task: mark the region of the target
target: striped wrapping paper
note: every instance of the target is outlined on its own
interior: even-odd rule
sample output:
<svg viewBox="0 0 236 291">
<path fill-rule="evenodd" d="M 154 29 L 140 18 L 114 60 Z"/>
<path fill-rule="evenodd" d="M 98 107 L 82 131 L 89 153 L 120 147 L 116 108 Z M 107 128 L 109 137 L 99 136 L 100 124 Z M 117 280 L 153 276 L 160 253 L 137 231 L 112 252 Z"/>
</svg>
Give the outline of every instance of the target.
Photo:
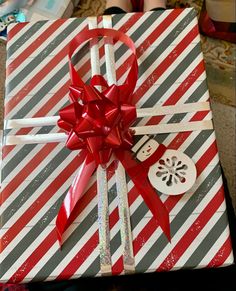
<svg viewBox="0 0 236 291">
<path fill-rule="evenodd" d="M 1 207 L 1 254 L 0 277 L 2 281 L 21 282 L 68 279 L 83 276 L 98 276 L 100 268 L 98 242 L 96 175 L 92 177 L 71 224 L 66 231 L 63 248 L 60 250 L 56 235 L 55 220 L 60 205 L 78 169 L 81 159 L 76 152 L 71 152 L 65 148 L 63 143 L 48 143 L 11 146 L 3 146 Z M 176 196 L 159 195 L 170 213 L 172 241 L 168 242 L 132 182 L 127 178 L 136 272 L 148 272 L 186 268 L 214 267 L 231 264 L 233 259 L 220 166 L 214 130 L 199 131 L 156 135 L 156 140 L 172 149 L 179 149 L 194 160 L 197 170 L 197 179 L 193 188 L 184 195 Z M 137 102 L 137 107 L 151 107 L 157 104 L 169 105 L 207 101 L 209 97 L 196 17 L 194 9 L 179 9 L 154 12 L 118 15 L 112 16 L 112 27 L 122 31 L 132 38 L 136 45 L 139 65 L 139 78 L 134 97 Z M 82 18 L 12 25 L 9 32 L 5 109 L 5 119 L 37 117 L 58 115 L 58 110 L 68 104 L 68 88 L 69 82 L 67 48 L 70 41 L 78 32 L 88 29 L 89 18 Z M 108 174 L 112 270 L 113 274 L 121 274 L 123 270 L 122 253 L 114 171 L 109 166 Z M 211 118 L 211 111 L 179 114 L 138 119 L 136 125 L 205 120 Z M 119 43 L 114 43 L 117 80 L 121 83 L 127 70 L 130 58 L 129 51 Z M 74 59 L 78 64 L 79 73 L 86 82 L 91 77 L 89 46 L 83 45 Z M 45 126 L 40 128 L 29 128 L 5 130 L 3 135 L 46 133 L 58 132 L 58 126 Z M 105 68 L 104 47 L 101 40 L 99 44 L 99 54 L 101 73 L 106 76 Z M 103 27 L 103 17 L 97 17 L 97 27 Z"/>
</svg>

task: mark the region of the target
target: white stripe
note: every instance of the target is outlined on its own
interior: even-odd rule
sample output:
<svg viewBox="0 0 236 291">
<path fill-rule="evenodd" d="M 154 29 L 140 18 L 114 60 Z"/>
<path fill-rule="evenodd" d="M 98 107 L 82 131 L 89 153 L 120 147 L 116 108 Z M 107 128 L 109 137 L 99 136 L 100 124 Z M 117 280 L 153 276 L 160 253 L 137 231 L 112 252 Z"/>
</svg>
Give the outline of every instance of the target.
<svg viewBox="0 0 236 291">
<path fill-rule="evenodd" d="M 33 53 L 29 56 L 9 75 L 8 76 L 6 81 L 6 85 L 21 72 L 21 70 L 27 66 L 31 61 L 46 49 L 48 45 L 54 41 L 56 37 L 58 37 L 73 21 L 72 19 L 68 19 L 68 23 L 67 21 L 60 25 L 48 38 L 37 47 Z M 21 46 L 21 48 L 16 51 L 12 57 L 8 60 L 8 64 L 6 65 L 10 66 L 11 65 L 11 61 L 14 61 L 23 51 L 27 51 L 28 46 L 32 44 L 39 37 L 44 34 L 44 32 L 52 23 L 53 22 L 46 24 L 46 28 L 45 25 L 36 33 L 36 35 L 31 36 L 29 40 Z M 51 57 L 56 55 L 63 47 L 64 46 L 57 46 L 50 54 L 47 58 L 51 58 Z M 83 27 L 87 24 L 84 22 L 78 27 Z"/>
<path fill-rule="evenodd" d="M 181 256 L 180 260 L 178 260 L 172 269 L 175 270 L 180 268 L 183 267 L 187 260 L 184 259 L 186 259 L 185 255 L 187 252 L 187 259 L 192 255 L 197 247 L 207 236 L 211 230 L 214 225 L 215 225 L 222 215 L 222 213 L 220 212 L 215 212 L 207 223 L 194 240 L 183 255 Z M 203 260 L 202 262 L 198 264 L 198 268 L 206 267 L 208 265 L 209 261 L 207 260 Z M 197 245 L 196 240 L 198 240 L 198 244 L 196 247 L 195 242 Z M 188 267 L 194 267 L 192 266 L 185 266 Z M 183 261 L 182 259 L 183 257 Z"/>
<path fill-rule="evenodd" d="M 82 30 L 85 26 L 86 28 L 86 23 L 84 22 L 74 30 L 61 44 L 61 45 L 54 49 L 60 50 L 65 49 L 68 44 L 78 32 Z M 27 81 L 29 81 L 29 78 L 32 76 L 34 76 L 42 70 L 55 56 L 50 56 L 48 57 L 47 57 L 31 71 L 30 76 L 29 76 L 28 75 Z M 26 80 L 25 80 L 23 81 L 21 81 L 12 91 L 8 91 L 11 89 L 9 87 L 7 93 L 7 98 L 10 98 L 14 96 L 24 87 L 25 87 L 25 82 Z M 44 82 L 48 81 L 48 76 L 47 74 L 39 81 L 38 85 L 39 87 L 42 82 L 46 83 Z M 59 65 L 64 63 L 68 62 L 67 56 L 65 56 L 61 61 L 60 59 Z M 57 66 L 53 68 L 53 71 L 49 73 L 52 74 L 52 72 L 57 72 L 57 69 L 58 63 Z M 27 58 L 26 61 L 28 61 L 28 62 L 32 60 L 31 58 Z"/>
<path fill-rule="evenodd" d="M 55 171 L 34 191 L 34 195 L 31 195 L 27 200 L 9 219 L 2 229 L 3 232 L 2 235 L 15 223 L 16 223 L 27 209 L 30 209 L 39 198 L 40 201 L 40 197 L 43 191 L 53 182 L 55 177 L 60 174 L 61 170 L 61 166 L 60 166 L 55 169 Z M 22 195 L 22 193 L 27 186 L 32 182 L 33 182 L 35 177 L 38 173 L 37 172 L 33 174 L 31 179 L 27 180 L 20 184 L 17 188 L 11 195 L 4 203 L 1 208 L 2 208 L 2 212 L 19 196 L 17 195 Z M 65 160 L 65 164 L 68 164 L 75 159 L 73 155 L 69 155 Z M 73 177 L 69 177 L 68 181 L 68 185 L 64 185 L 63 187 L 67 187 L 67 188 L 63 188 L 63 193 L 67 190 L 70 185 Z M 57 198 L 58 190 L 52 197 L 53 202 L 57 201 L 58 196 Z M 39 167 L 38 171 L 40 172 L 41 169 L 44 169 Z M 44 162 L 43 163 L 44 166 L 48 161 Z M 42 215 L 44 211 L 41 211 L 40 215 Z M 33 219 L 36 219 L 37 215 L 35 215 Z M 55 153 L 55 156 L 58 152 L 58 149 Z"/>
<path fill-rule="evenodd" d="M 197 189 L 205 180 L 209 174 L 218 163 L 219 161 L 218 155 L 216 154 L 211 163 L 213 165 L 212 166 L 207 165 L 207 166 L 204 170 L 198 177 L 194 185 L 179 201 L 171 211 L 170 213 L 173 215 L 177 215 L 186 203 L 187 203 L 193 194 L 194 196 Z M 209 193 L 212 193 L 212 195 L 216 194 L 216 188 L 220 186 L 218 185 L 222 185 L 222 178 L 219 178 L 217 182 L 215 184 L 209 191 Z M 197 205 L 199 206 L 194 210 L 195 213 L 199 213 L 202 211 L 198 208 L 201 206 Z M 209 199 L 211 198 L 208 193 L 204 198 L 205 199 Z M 206 200 L 206 203 L 210 202 L 208 201 L 210 200 Z M 200 194 L 199 199 L 202 198 Z"/>
<path fill-rule="evenodd" d="M 189 89 L 184 94 L 176 103 L 177 104 L 172 106 L 176 107 L 175 106 L 177 105 L 180 106 L 187 104 L 191 105 L 190 104 L 192 103 L 183 103 L 186 102 L 194 91 L 198 87 L 200 82 L 203 82 L 198 80 L 197 81 L 193 83 Z M 164 104 L 170 97 L 170 95 L 166 94 L 164 94 L 156 103 L 153 107 L 153 108 L 157 108 L 159 105 L 160 104 Z M 206 100 L 209 100 L 208 95 L 209 95 L 208 91 L 203 95 L 201 96 L 195 104 L 203 102 L 206 102 Z M 144 125 L 152 118 L 148 117 L 146 118 L 142 118 L 138 123 L 139 126 Z M 169 121 L 172 117 L 173 116 L 170 117 L 166 115 L 158 124 L 167 123 L 169 123 Z M 192 113 L 188 113 L 182 120 L 183 121 L 190 121 L 190 120 L 194 115 L 196 113 L 190 114 Z M 173 91 L 179 87 L 179 84 L 175 83 L 174 84 L 172 87 Z M 212 118 L 206 116 L 206 117 L 208 120 Z M 141 98 L 139 103 L 143 103 Z M 154 91 L 158 88 L 155 86 L 152 87 L 156 87 Z M 165 106 L 167 105 L 163 105 L 163 107 Z"/>
<path fill-rule="evenodd" d="M 8 271 L 7 274 L 12 271 L 14 272 L 13 269 L 15 270 L 19 267 L 20 263 L 25 261 L 33 252 L 40 244 L 49 233 L 55 228 L 55 224 L 50 224 L 42 231 L 40 235 L 37 239 L 37 243 L 35 242 L 28 247 L 25 252 L 21 254 L 21 255 L 18 259 L 12 266 L 11 270 Z M 8 254 L 8 253 L 14 249 L 14 245 L 18 243 L 20 241 L 24 239 L 24 237 L 28 231 L 32 228 L 32 226 L 28 227 L 27 226 L 23 228 L 23 229 L 15 238 L 12 242 L 14 243 L 9 244 L 6 248 L 1 254 L 2 258 L 5 258 Z M 79 217 L 83 217 L 84 214 L 88 213 L 88 210 L 96 205 L 96 196 L 86 207 L 82 212 Z M 75 223 L 74 223 L 70 225 L 70 228 L 66 231 L 65 236 L 65 241 L 68 237 L 72 229 L 75 230 L 77 227 Z M 43 208 L 38 214 L 37 220 L 35 216 L 32 220 L 39 221 L 40 221 L 44 209 Z M 68 185 L 64 185 L 56 192 L 62 194 L 68 187 Z M 95 222 L 91 228 L 96 228 L 96 224 Z M 45 205 L 50 208 L 52 204 L 48 202 L 49 205 Z M 85 232 L 87 233 L 84 235 L 88 237 L 88 233 L 91 233 L 89 232 Z M 58 249 L 58 244 L 57 242 L 56 249 L 57 251 Z M 32 224 L 29 221 L 28 225 Z M 11 274 L 8 275 L 9 277 L 13 274 L 9 275 Z M 69 177 L 69 179 L 67 181 L 71 179 Z M 55 199 L 55 195 L 53 198 Z M 16 266 L 15 268 L 13 267 Z"/>
<path fill-rule="evenodd" d="M 18 104 L 17 108 L 17 112 L 20 108 L 20 103 L 22 107 L 25 103 L 26 105 L 27 100 L 24 100 L 28 98 L 25 98 Z M 65 85 L 61 80 L 58 85 L 58 83 L 53 87 L 58 89 Z M 87 61 L 89 57 L 87 53 L 85 56 L 81 61 L 81 63 Z M 47 81 L 47 79 L 43 80 L 35 87 L 41 88 L 43 84 L 42 81 Z M 84 79 L 88 80 L 89 77 L 90 79 L 90 73 L 88 72 L 84 78 Z M 13 116 L 14 112 L 15 112 L 14 109 L 8 114 L 9 118 L 12 116 Z M 67 82 L 69 80 L 68 76 L 65 76 L 65 82 Z M 35 88 L 32 89 L 31 93 L 34 92 Z M 41 102 L 44 101 L 45 99 L 44 97 L 41 101 Z M 64 59 L 66 62 L 69 61 L 65 58 Z M 54 89 L 53 89 L 49 92 L 52 93 Z M 68 42 L 68 38 L 67 37 L 66 42 Z M 120 26 L 121 25 L 123 24 L 119 22 Z M 8 94 L 8 97 L 10 97 L 10 94 Z M 28 112 L 27 116 L 30 116 Z M 37 109 L 34 108 L 32 111 Z M 57 68 L 53 69 L 56 70 Z M 55 111 L 54 112 L 55 114 Z"/>
<path fill-rule="evenodd" d="M 1 280 L 6 281 L 4 280 L 8 281 L 15 272 L 18 269 L 22 262 L 24 262 L 29 256 L 37 247 L 45 238 L 51 231 L 52 230 L 54 226 L 51 226 L 47 228 L 46 227 L 45 231 L 41 232 L 37 238 L 38 239 L 34 241 L 34 248 L 31 248 L 30 250 L 30 254 L 27 252 L 29 252 L 29 248 L 27 248 L 25 252 L 22 253 L 16 261 L 12 264 L 7 272 L 2 275 Z M 23 232 L 21 232 L 22 238 L 30 229 L 25 228 Z M 19 236 L 18 235 L 15 239 L 17 242 L 21 240 L 21 237 Z"/>
<path fill-rule="evenodd" d="M 180 268 L 184 266 L 188 260 L 194 253 L 203 241 L 207 236 L 213 227 L 217 222 L 222 215 L 222 212 L 217 211 L 210 219 L 204 227 L 194 239 L 184 252 L 177 262 L 173 268 L 176 269 L 176 268 Z M 201 267 L 207 266 L 211 260 L 210 257 L 214 257 L 214 256 L 217 252 L 219 250 L 216 245 L 218 240 L 218 246 L 219 248 L 219 239 L 218 239 L 215 244 L 211 247 L 208 253 L 204 257 L 201 262 L 198 263 L 198 266 Z M 229 230 L 226 229 L 221 235 L 220 238 L 224 241 L 229 235 Z M 221 243 L 222 245 L 222 241 L 221 239 Z M 201 227 L 200 225 L 199 228 Z"/>
<path fill-rule="evenodd" d="M 199 263 L 198 265 L 201 267 L 201 266 L 205 266 L 211 262 L 211 261 L 220 249 L 222 246 L 222 245 L 229 237 L 230 235 L 229 228 L 228 225 L 219 237 L 208 251 L 205 256 Z M 224 255 L 223 253 L 222 255 Z"/>
<path fill-rule="evenodd" d="M 52 51 L 50 55 L 51 57 L 54 56 L 62 49 L 62 48 L 64 44 L 64 48 L 67 46 L 69 41 L 76 35 L 85 27 L 86 27 L 86 22 L 84 22 L 78 26 L 61 44 L 61 45 L 57 47 Z M 69 19 L 63 25 L 62 24 L 60 28 L 67 27 L 70 23 L 74 21 L 74 19 Z M 122 25 L 124 24 L 120 21 L 118 24 L 118 28 Z M 49 41 L 45 41 L 47 42 L 43 43 L 43 47 L 47 45 Z M 64 58 L 65 62 L 68 62 L 68 58 L 67 56 Z M 56 32 L 56 35 L 60 33 L 60 32 L 58 29 Z M 39 51 L 38 49 L 35 53 L 35 55 L 39 53 Z M 86 60 L 89 58 L 87 53 L 86 57 L 85 55 Z M 42 62 L 39 67 L 35 68 L 41 68 Z M 26 64 L 24 62 L 24 68 Z M 49 40 L 52 38 L 54 37 L 50 37 Z M 12 93 L 11 93 L 11 95 L 15 95 Z M 9 79 L 10 81 L 10 77 L 9 75 Z M 32 39 L 34 40 L 33 36 Z M 29 58 L 31 60 L 32 56 L 31 58 Z M 46 57 L 49 58 L 51 58 L 50 57 Z M 25 61 L 29 59 L 27 58 L 27 59 Z M 35 57 L 34 54 L 33 56 Z M 8 94 L 9 95 L 10 97 L 10 94 Z M 39 69 L 38 71 L 40 71 Z M 40 47 L 41 49 L 41 46 Z"/>
<path fill-rule="evenodd" d="M 226 266 L 228 266 L 234 264 L 234 259 L 233 250 L 232 250 L 229 255 L 227 259 L 225 260 L 223 265 Z"/>
<path fill-rule="evenodd" d="M 179 23 L 188 13 L 188 12 L 184 10 L 172 23 L 172 24 L 164 29 L 151 46 L 146 50 L 144 52 L 138 59 L 139 65 L 139 67 L 149 54 L 155 49 L 158 44 L 162 43 L 167 36 L 172 32 Z M 169 47 L 159 56 L 158 57 L 158 62 L 155 62 L 155 64 L 160 62 L 168 54 L 165 52 L 171 51 L 186 35 L 196 24 L 196 20 L 195 19 L 190 22 L 188 26 L 184 28 L 184 30 L 175 38 L 173 40 Z M 158 24 L 160 24 L 159 20 L 161 19 L 157 18 L 157 22 L 153 23 L 153 25 L 148 29 L 146 31 L 139 39 L 135 41 L 135 46 L 138 47 L 144 43 L 145 45 L 146 38 L 151 34 L 150 30 L 152 30 L 156 29 Z M 116 63 L 117 66 L 121 66 L 129 56 L 131 52 L 127 51 L 126 52 Z M 122 83 L 123 79 L 126 78 L 126 74 L 118 81 Z M 129 36 L 131 35 L 130 31 L 126 31 Z M 157 67 L 153 63 L 152 68 L 156 68 Z M 138 83 L 138 85 L 141 81 L 140 77 Z M 117 49 L 116 45 L 115 44 L 115 49 Z M 164 18 L 164 12 L 162 15 L 163 15 Z M 147 72 L 149 72 L 149 68 Z M 147 74 L 145 71 L 145 75 Z"/>
<path fill-rule="evenodd" d="M 178 56 L 175 60 L 163 73 L 156 81 L 155 84 L 159 84 L 163 83 L 165 79 L 169 77 L 172 73 L 183 61 L 187 54 L 189 54 L 191 50 L 195 44 L 191 44 L 185 48 Z M 144 82 L 153 72 L 154 69 L 157 68 L 161 60 L 163 60 L 162 54 L 161 56 L 157 58 L 157 59 L 149 69 L 141 76 L 142 80 L 139 79 L 140 82 Z M 148 99 L 151 95 L 153 95 L 156 90 L 156 86 L 150 86 L 143 96 L 141 100 L 139 100 L 138 105 L 138 106 L 142 106 Z M 181 76 L 188 76 L 189 73 L 202 61 L 201 56 L 202 55 L 198 55 L 198 57 L 192 62 L 190 66 L 191 70 L 189 70 L 189 66 L 184 72 L 182 72 Z M 172 89 L 172 86 L 168 89 L 162 97 L 163 102 L 164 102 L 170 97 L 175 85 L 174 84 Z M 165 56 L 171 52 L 170 46 L 165 52 Z M 159 83 L 159 81 L 160 80 L 163 82 Z"/>
<path fill-rule="evenodd" d="M 30 30 L 35 23 L 29 22 L 23 27 L 21 27 L 20 32 L 19 30 L 15 36 L 11 38 L 7 41 L 7 50 L 22 36 L 29 30 Z M 20 49 L 18 49 L 9 59 L 9 60 L 13 58 L 18 54 L 19 54 Z M 11 24 L 9 30 L 9 34 L 11 33 L 10 31 L 15 28 L 13 27 L 18 24 Z M 47 26 L 47 23 L 46 23 L 38 30 L 41 31 L 41 32 L 45 30 L 45 26 Z M 27 40 L 26 43 L 31 43 L 32 39 L 33 38 L 31 38 Z M 36 32 L 35 34 L 36 35 L 41 35 Z"/>
<path fill-rule="evenodd" d="M 78 278 L 78 274 L 82 274 L 85 273 L 85 272 L 89 267 L 97 258 L 99 255 L 99 247 L 97 246 L 88 257 L 80 266 L 76 271 L 75 273 Z M 73 275 L 72 277 L 74 277 Z"/>
<path fill-rule="evenodd" d="M 185 233 L 190 227 L 193 222 L 199 214 L 200 212 L 200 208 L 203 210 L 210 201 L 211 201 L 215 194 L 215 188 L 214 185 L 211 189 L 196 208 L 193 212 L 193 214 L 188 217 L 188 218 L 177 232 L 171 239 L 171 244 L 166 245 L 166 246 L 162 251 L 161 253 L 156 259 L 150 266 L 150 269 L 157 268 L 164 260 L 179 241 Z M 148 248 L 146 249 L 141 249 L 140 255 L 136 258 L 140 258 L 137 260 L 140 261 L 148 251 L 155 242 L 157 239 L 154 234 L 148 239 L 147 244 Z M 207 178 L 209 174 L 207 167 L 204 173 L 205 178 Z M 188 202 L 186 200 L 186 202 L 182 207 Z M 170 215 L 172 216 L 170 217 L 176 217 L 174 216 Z M 219 183 L 217 186 L 219 187 Z"/>
<path fill-rule="evenodd" d="M 36 155 L 46 146 L 39 145 L 35 145 L 37 146 L 26 156 L 22 159 L 19 163 L 9 174 L 4 180 L 3 187 L 5 188 L 16 176 L 18 174 L 25 168 L 27 164 L 30 164 L 30 162 L 34 157 Z M 36 176 L 47 164 L 49 161 L 48 159 L 44 159 L 40 164 L 34 165 L 34 167 L 32 173 L 31 171 L 29 176 L 27 176 L 26 180 L 32 180 L 32 177 Z M 64 148 L 63 144 L 58 144 L 52 151 L 50 156 L 50 160 L 52 160 L 58 152 L 62 150 Z M 74 155 L 75 157 L 75 152 Z M 15 196 L 16 192 L 14 195 Z"/>
</svg>

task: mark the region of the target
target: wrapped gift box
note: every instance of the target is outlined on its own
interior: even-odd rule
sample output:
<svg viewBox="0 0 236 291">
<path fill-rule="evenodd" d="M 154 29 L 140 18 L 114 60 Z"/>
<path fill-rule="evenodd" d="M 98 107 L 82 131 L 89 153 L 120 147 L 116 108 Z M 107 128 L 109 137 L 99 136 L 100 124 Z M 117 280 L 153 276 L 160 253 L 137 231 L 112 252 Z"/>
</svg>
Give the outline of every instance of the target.
<svg viewBox="0 0 236 291">
<path fill-rule="evenodd" d="M 6 145 L 7 137 L 16 135 L 56 133 L 60 129 L 56 126 L 7 129 L 7 120 L 58 115 L 58 111 L 68 103 L 68 87 L 70 83 L 67 51 L 69 42 L 80 32 L 95 26 L 104 27 L 108 17 L 99 17 L 38 22 L 12 25 L 9 30 L 5 108 L 5 124 L 3 148 L 1 207 L 1 252 L 0 277 L 3 282 L 21 282 L 68 279 L 83 276 L 100 276 L 100 266 L 98 240 L 96 174 L 92 177 L 64 236 L 64 242 L 61 250 L 57 240 L 55 221 L 61 203 L 82 161 L 77 151 L 69 151 L 63 143 Z M 127 177 L 135 266 L 135 272 L 139 273 L 186 268 L 196 268 L 226 266 L 233 263 L 233 257 L 224 196 L 224 191 L 214 129 L 200 130 L 155 135 L 155 139 L 169 148 L 181 150 L 194 161 L 197 171 L 197 179 L 192 188 L 183 195 L 169 196 L 159 193 L 160 198 L 170 213 L 171 243 L 166 237 L 154 218 L 131 180 Z M 138 108 L 204 102 L 209 100 L 205 71 L 195 11 L 191 9 L 119 15 L 113 15 L 110 19 L 110 26 L 129 35 L 136 45 L 139 67 L 139 77 L 134 96 Z M 114 169 L 108 167 L 108 173 L 112 274 L 122 274 L 124 270 L 123 264 L 118 207 L 115 184 Z M 178 123 L 211 120 L 211 110 L 185 113 L 137 119 L 136 125 Z M 129 65 L 129 51 L 118 42 L 114 44 L 117 81 L 121 84 Z M 83 45 L 74 58 L 79 72 L 85 82 L 91 77 L 90 62 L 90 50 L 88 45 Z M 104 48 L 102 40 L 99 44 L 99 66 L 103 75 L 107 78 L 105 66 Z"/>
</svg>

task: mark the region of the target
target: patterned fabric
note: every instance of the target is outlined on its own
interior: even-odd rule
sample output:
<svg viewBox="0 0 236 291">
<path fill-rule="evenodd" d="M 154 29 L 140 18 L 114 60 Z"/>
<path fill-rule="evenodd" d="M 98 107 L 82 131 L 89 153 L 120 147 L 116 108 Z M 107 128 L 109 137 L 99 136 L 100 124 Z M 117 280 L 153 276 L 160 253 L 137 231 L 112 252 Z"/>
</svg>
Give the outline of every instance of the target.
<svg viewBox="0 0 236 291">
<path fill-rule="evenodd" d="M 81 162 L 76 153 L 68 151 L 62 143 L 36 144 L 9 146 L 4 146 L 2 175 L 1 216 L 2 229 L 1 236 L 1 263 L 0 274 L 1 280 L 16 282 L 39 280 L 67 279 L 82 276 L 98 276 L 100 270 L 98 245 L 97 216 L 96 177 L 92 179 L 78 209 L 75 219 L 66 232 L 64 246 L 60 251 L 55 230 L 55 218 L 61 202 Z M 145 272 L 186 268 L 212 267 L 231 264 L 233 260 L 218 154 L 213 130 L 157 135 L 157 141 L 173 149 L 180 149 L 193 159 L 196 165 L 198 176 L 194 187 L 186 195 L 174 196 L 159 195 L 170 213 L 172 240 L 170 244 L 152 217 L 144 202 L 127 176 L 136 269 L 137 272 Z M 139 107 L 151 107 L 157 104 L 170 105 L 209 100 L 195 12 L 191 9 L 139 14 L 116 15 L 112 19 L 112 26 L 127 33 L 135 42 L 139 59 L 139 78 L 135 96 Z M 88 19 L 72 19 L 17 25 L 11 28 L 8 47 L 7 92 L 5 103 L 5 119 L 58 115 L 59 109 L 67 105 L 69 78 L 68 69 L 67 46 L 70 40 L 80 31 L 88 28 Z M 114 175 L 110 168 L 109 194 L 112 264 L 114 274 L 121 274 L 123 270 L 119 223 Z M 200 112 L 137 120 L 138 125 L 203 120 L 211 119 L 211 112 Z M 129 55 L 124 47 L 116 43 L 115 48 L 118 81 L 122 83 L 129 59 Z M 86 82 L 90 77 L 89 53 L 88 46 L 82 47 L 74 61 L 79 60 L 79 71 Z M 41 128 L 30 128 L 5 131 L 5 135 L 45 133 L 58 132 L 58 127 L 46 126 Z M 101 47 L 101 73 L 105 75 L 104 53 Z M 103 22 L 100 16 L 98 25 L 102 28 Z"/>
</svg>

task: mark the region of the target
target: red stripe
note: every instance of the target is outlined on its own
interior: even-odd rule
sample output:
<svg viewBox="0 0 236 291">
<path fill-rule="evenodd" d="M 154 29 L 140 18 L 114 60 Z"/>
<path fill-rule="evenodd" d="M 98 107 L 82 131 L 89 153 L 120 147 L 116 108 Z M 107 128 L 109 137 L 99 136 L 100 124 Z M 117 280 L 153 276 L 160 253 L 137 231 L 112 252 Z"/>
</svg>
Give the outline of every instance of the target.
<svg viewBox="0 0 236 291">
<path fill-rule="evenodd" d="M 30 261 L 27 259 L 21 266 L 12 276 L 8 281 L 10 283 L 17 283 L 21 282 L 24 278 L 24 273 L 29 273 L 33 267 L 34 266 L 36 265 L 39 260 L 39 258 L 42 258 L 45 254 L 45 247 L 48 251 L 50 248 L 56 240 L 56 232 L 52 232 L 54 231 L 50 232 L 48 236 L 44 239 L 43 244 L 39 245 L 35 250 L 30 257 Z M 22 270 L 24 270 L 24 272 L 20 272 L 19 270 L 21 269 Z"/>
<path fill-rule="evenodd" d="M 74 257 L 71 261 L 69 265 L 66 266 L 56 279 L 59 280 L 69 279 L 84 262 L 87 258 L 94 250 L 97 247 L 99 239 L 98 236 L 98 231 L 96 231 L 90 239 L 85 243 L 80 251 Z"/>
<path fill-rule="evenodd" d="M 175 105 L 179 100 L 193 84 L 200 76 L 204 71 L 204 68 L 203 59 L 193 70 L 187 77 L 180 85 L 163 104 L 163 106 L 171 105 Z M 150 118 L 150 119 L 147 124 L 148 125 L 158 124 L 165 116 L 157 116 Z"/>
<path fill-rule="evenodd" d="M 23 22 L 25 23 L 18 23 L 18 24 L 13 26 L 8 32 L 8 41 L 9 41 L 13 40 L 11 39 L 15 37 L 17 33 L 21 31 L 21 29 L 23 29 L 26 25 L 30 24 L 27 22 Z"/>
<path fill-rule="evenodd" d="M 1 242 L 0 244 L 2 248 L 1 251 L 2 252 L 29 222 L 40 210 L 47 202 L 59 189 L 67 180 L 78 168 L 78 167 L 84 159 L 84 153 L 79 156 L 79 155 L 69 163 L 66 167 L 50 184 L 42 193 L 37 200 L 37 204 L 32 207 L 28 208 L 15 223 L 11 226 L 0 240 Z M 69 221 L 73 221 L 78 215 L 81 211 L 81 209 L 84 209 L 95 196 L 97 192 L 96 189 L 96 181 L 89 189 L 81 199 L 77 208 L 73 213 Z M 113 172 L 112 170 L 113 165 L 108 166 L 108 179 L 110 179 Z"/>
<path fill-rule="evenodd" d="M 45 78 L 45 76 L 49 75 L 52 70 L 66 57 L 68 44 L 62 50 L 41 69 L 38 73 L 34 75 L 32 79 L 31 79 L 25 84 L 23 88 L 22 88 L 6 103 L 5 108 L 5 116 L 19 104 L 27 94 Z M 85 27 L 82 31 L 86 29 Z M 69 79 L 69 74 L 68 77 Z"/>
<path fill-rule="evenodd" d="M 16 176 L 12 177 L 12 179 L 8 185 L 2 190 L 2 201 L 1 199 L 0 204 L 1 206 L 16 189 L 20 184 L 24 182 L 27 177 L 33 172 L 36 167 L 36 165 L 39 166 L 39 165 L 58 144 L 59 143 L 52 143 L 45 145 L 25 166 L 22 170 L 18 172 Z"/>
<path fill-rule="evenodd" d="M 133 243 L 135 252 L 134 251 L 135 255 L 136 255 L 142 247 L 144 242 L 146 242 L 157 228 L 158 226 L 155 220 L 152 218 L 143 229 L 139 234 Z M 169 196 L 165 203 L 164 203 L 170 213 L 174 206 L 178 203 L 182 196 Z M 209 160 L 205 160 L 205 153 L 198 161 L 196 164 L 198 175 L 199 176 L 209 163 Z M 214 148 L 210 147 L 212 151 L 213 153 L 213 149 Z M 201 167 L 199 167 L 199 162 L 201 165 Z M 213 159 L 212 155 L 211 156 Z"/>
<path fill-rule="evenodd" d="M 8 76 L 25 60 L 49 38 L 51 34 L 52 34 L 67 20 L 65 19 L 61 19 L 59 20 L 54 22 L 50 25 L 49 26 L 50 22 L 47 24 L 49 25 L 45 31 L 44 31 L 35 39 L 33 41 L 27 48 L 8 65 L 7 70 L 7 76 Z"/>
<path fill-rule="evenodd" d="M 46 203 L 67 180 L 78 168 L 78 165 L 81 164 L 81 163 L 84 158 L 85 157 L 81 155 L 80 157 L 77 156 L 74 160 L 69 163 L 66 168 L 62 170 L 62 172 L 50 183 L 37 200 L 37 202 L 33 206 L 28 208 L 20 217 L 7 231 L 0 240 L 1 241 L 0 246 L 1 244 L 1 253 L 8 245 L 17 235 L 27 224 L 40 210 Z"/>
<path fill-rule="evenodd" d="M 192 131 L 188 131 L 190 132 L 182 132 L 177 134 L 176 136 L 169 145 L 168 147 L 172 149 L 178 149 L 192 133 Z M 207 111 L 201 111 L 203 112 L 198 112 L 190 119 L 190 123 L 192 121 L 200 121 L 204 119 L 206 117 L 209 112 Z"/>
<path fill-rule="evenodd" d="M 209 263 L 207 266 L 208 268 L 212 268 L 222 266 L 224 263 L 228 258 L 231 255 L 232 251 L 232 245 L 230 236 L 229 236 L 218 251 L 211 261 Z"/>
<path fill-rule="evenodd" d="M 123 257 L 121 257 L 115 262 L 116 263 L 112 265 L 112 273 L 113 275 L 117 275 L 121 274 L 124 270 L 124 268 Z"/>
<path fill-rule="evenodd" d="M 139 46 L 136 50 L 137 55 L 138 59 L 157 39 L 161 34 L 165 33 L 165 31 L 171 24 L 182 12 L 182 10 L 172 10 L 172 11 L 152 32 Z M 121 78 L 123 75 L 127 70 L 127 64 L 129 64 L 130 65 L 132 61 L 132 57 L 130 56 L 118 69 L 116 73 L 117 77 L 117 79 Z"/>
<path fill-rule="evenodd" d="M 218 154 L 216 140 L 214 140 L 210 147 L 207 149 L 202 157 L 203 158 L 196 163 L 197 170 L 197 174 L 200 175 L 200 171 L 204 168 L 206 163 L 208 163 L 209 164 L 212 159 L 213 159 L 216 154 L 217 152 Z"/>
<path fill-rule="evenodd" d="M 138 88 L 134 94 L 133 99 L 135 105 L 146 92 L 161 76 L 176 59 L 196 37 L 198 34 L 198 29 L 196 25 L 177 45 L 168 55 L 154 70 L 142 84 Z M 122 77 L 123 73 L 124 72 L 119 68 L 117 72 L 118 78 Z"/>
<path fill-rule="evenodd" d="M 223 185 L 213 198 L 199 215 L 194 222 L 185 233 L 177 244 L 172 250 L 163 262 L 158 268 L 159 271 L 163 270 L 167 271 L 172 269 L 175 265 L 179 259 L 188 248 L 193 241 L 201 231 L 207 223 L 223 202 L 224 200 L 224 192 Z"/>
</svg>

